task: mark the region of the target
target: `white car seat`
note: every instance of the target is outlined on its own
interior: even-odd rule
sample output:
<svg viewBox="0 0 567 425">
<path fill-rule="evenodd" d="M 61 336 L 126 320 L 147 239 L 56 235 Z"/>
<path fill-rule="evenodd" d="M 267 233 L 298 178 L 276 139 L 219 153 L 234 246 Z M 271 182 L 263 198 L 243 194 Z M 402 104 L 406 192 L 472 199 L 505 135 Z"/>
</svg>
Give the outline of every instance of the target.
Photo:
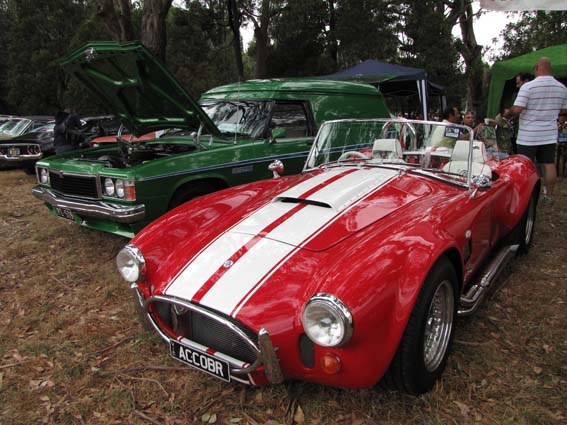
<svg viewBox="0 0 567 425">
<path fill-rule="evenodd" d="M 449 172 L 464 175 L 466 175 L 468 166 L 469 142 L 468 140 L 458 140 L 452 152 L 450 161 L 443 166 L 443 170 Z M 487 156 L 485 147 L 483 142 L 479 141 L 473 141 L 472 176 L 484 175 L 492 179 L 492 172 L 489 166 L 485 163 Z"/>
<path fill-rule="evenodd" d="M 374 142 L 372 152 L 372 158 L 382 160 L 401 160 L 403 156 L 402 148 L 400 142 L 395 138 L 388 138 L 386 139 L 376 139 Z"/>
</svg>

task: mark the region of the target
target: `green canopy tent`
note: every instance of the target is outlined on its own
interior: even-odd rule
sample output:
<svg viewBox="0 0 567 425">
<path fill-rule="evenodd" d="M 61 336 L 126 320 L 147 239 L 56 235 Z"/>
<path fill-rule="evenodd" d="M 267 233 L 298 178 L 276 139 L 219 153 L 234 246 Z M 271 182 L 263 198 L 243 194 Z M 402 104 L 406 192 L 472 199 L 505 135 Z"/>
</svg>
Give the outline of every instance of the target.
<svg viewBox="0 0 567 425">
<path fill-rule="evenodd" d="M 510 59 L 495 63 L 492 68 L 492 74 L 488 100 L 488 111 L 487 116 L 494 117 L 499 111 L 501 106 L 508 106 L 512 105 L 516 94 L 515 77 L 518 73 L 523 72 L 532 73 L 534 65 L 539 57 L 547 57 L 551 60 L 554 76 L 565 84 L 567 81 L 567 44 L 561 44 L 536 51 Z"/>
</svg>

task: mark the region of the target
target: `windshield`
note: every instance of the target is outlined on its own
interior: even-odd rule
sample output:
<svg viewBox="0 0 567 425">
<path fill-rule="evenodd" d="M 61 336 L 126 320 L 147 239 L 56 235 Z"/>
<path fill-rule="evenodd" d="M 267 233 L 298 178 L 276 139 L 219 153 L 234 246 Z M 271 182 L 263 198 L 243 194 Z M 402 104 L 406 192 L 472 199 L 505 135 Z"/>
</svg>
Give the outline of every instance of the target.
<svg viewBox="0 0 567 425">
<path fill-rule="evenodd" d="M 4 133 L 14 137 L 23 134 L 29 126 L 31 122 L 31 120 L 24 119 L 22 120 L 14 121 L 14 125 L 7 127 L 2 130 Z"/>
<path fill-rule="evenodd" d="M 323 166 L 352 165 L 377 166 L 383 165 L 396 167 L 409 172 L 418 172 L 425 173 L 463 184 L 470 184 L 470 178 L 481 175 L 492 177 L 490 161 L 498 161 L 503 155 L 497 152 L 497 145 L 493 130 L 488 130 L 482 135 L 484 140 L 474 136 L 471 127 L 448 123 L 398 119 L 382 120 L 344 120 L 330 121 L 323 124 L 319 131 L 306 163 L 305 169 L 311 169 Z"/>
<path fill-rule="evenodd" d="M 261 137 L 264 133 L 268 118 L 271 102 L 263 101 L 220 101 L 212 103 L 207 102 L 201 105 L 203 109 L 222 133 L 226 135 L 241 135 L 256 138 Z"/>
<path fill-rule="evenodd" d="M 0 132 L 7 134 L 23 120 L 19 119 L 16 119 L 14 120 L 10 120 L 0 125 Z"/>
</svg>

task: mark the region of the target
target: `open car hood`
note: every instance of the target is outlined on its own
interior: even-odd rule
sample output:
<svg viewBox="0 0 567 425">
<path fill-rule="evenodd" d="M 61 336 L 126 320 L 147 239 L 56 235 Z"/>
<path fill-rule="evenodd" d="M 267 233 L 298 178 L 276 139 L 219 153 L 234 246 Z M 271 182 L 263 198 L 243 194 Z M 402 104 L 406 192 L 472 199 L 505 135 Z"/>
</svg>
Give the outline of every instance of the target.
<svg viewBox="0 0 567 425">
<path fill-rule="evenodd" d="M 208 116 L 161 63 L 142 45 L 136 42 L 125 43 L 109 42 L 91 42 L 73 52 L 62 61 L 62 65 L 67 72 L 75 77 L 101 101 L 111 113 L 115 114 L 122 123 L 136 135 L 167 128 L 187 128 L 197 130 L 202 123 L 207 133 L 217 136 L 221 133 Z"/>
</svg>

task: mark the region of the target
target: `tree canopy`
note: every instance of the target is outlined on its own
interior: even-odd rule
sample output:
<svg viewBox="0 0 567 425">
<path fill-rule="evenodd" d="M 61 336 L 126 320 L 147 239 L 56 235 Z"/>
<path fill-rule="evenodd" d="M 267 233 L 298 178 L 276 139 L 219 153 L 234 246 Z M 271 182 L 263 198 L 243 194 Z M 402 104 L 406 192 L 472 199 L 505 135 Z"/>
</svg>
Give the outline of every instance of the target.
<svg viewBox="0 0 567 425">
<path fill-rule="evenodd" d="M 485 66 L 482 62 L 482 46 L 478 46 L 474 37 L 471 0 L 187 0 L 183 1 L 161 0 L 0 0 L 0 88 L 0 111 L 22 114 L 51 114 L 66 106 L 83 113 L 106 112 L 75 82 L 62 72 L 58 63 L 69 51 L 91 40 L 140 40 L 163 61 L 194 98 L 211 87 L 250 78 L 293 77 L 326 75 L 369 58 L 427 70 L 430 80 L 447 87 L 447 94 L 459 102 L 466 99 L 469 104 L 477 105 Z M 509 25 L 505 38 L 504 56 L 511 56 L 552 44 L 567 42 L 565 12 L 539 13 L 523 13 L 520 21 Z M 255 35 L 249 46 L 243 46 L 242 35 L 245 27 Z M 462 39 L 454 38 L 452 31 L 455 24 L 461 27 Z"/>
</svg>

